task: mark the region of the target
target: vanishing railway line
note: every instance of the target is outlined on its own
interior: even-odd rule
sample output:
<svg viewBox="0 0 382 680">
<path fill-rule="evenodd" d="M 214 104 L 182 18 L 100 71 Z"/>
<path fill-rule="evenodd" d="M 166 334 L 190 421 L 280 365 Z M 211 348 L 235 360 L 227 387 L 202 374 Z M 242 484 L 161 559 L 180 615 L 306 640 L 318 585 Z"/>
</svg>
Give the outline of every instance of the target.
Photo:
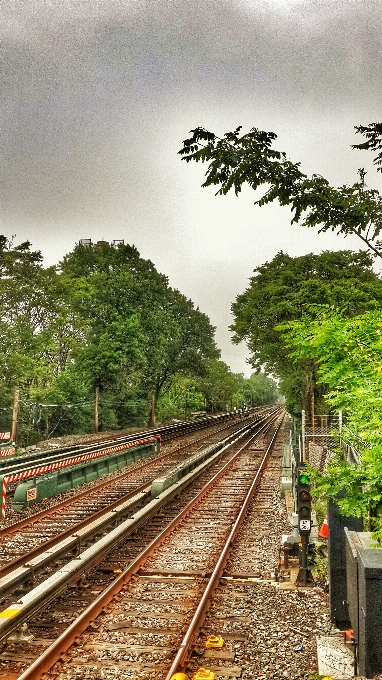
<svg viewBox="0 0 382 680">
<path fill-rule="evenodd" d="M 46 601 L 40 588 L 40 598 L 34 609 L 29 606 L 35 590 L 6 611 L 17 612 L 17 625 L 28 619 L 28 632 L 16 634 L 15 643 L 8 639 L 0 650 L 0 677 L 29 679 L 41 677 L 70 645 L 77 636 L 87 628 L 84 656 L 80 658 L 76 652 L 70 652 L 71 663 L 63 671 L 57 663 L 53 672 L 63 678 L 78 678 L 79 663 L 87 672 L 94 667 L 94 678 L 168 678 L 175 668 L 183 668 L 191 652 L 196 633 L 203 621 L 211 596 L 219 581 L 233 541 L 262 475 L 282 417 L 279 412 L 275 412 L 250 432 L 248 426 L 207 465 L 203 465 L 196 476 L 193 472 L 150 503 L 147 498 L 140 512 L 132 505 L 129 511 L 135 513 L 125 524 L 139 517 L 138 524 L 105 548 L 95 543 L 88 567 L 80 571 L 72 571 L 70 579 L 61 579 L 63 585 L 55 590 L 49 590 L 52 577 L 46 581 Z M 37 660 L 23 674 L 18 653 L 12 651 L 12 644 L 23 644 L 23 663 L 30 663 L 37 656 Z M 102 610 L 109 612 L 90 626 L 94 628 L 95 642 L 88 641 L 89 625 Z M 11 616 L 1 634 L 3 639 L 16 629 L 16 623 L 10 624 Z M 193 620 L 195 625 L 187 634 L 187 642 L 181 640 L 186 624 Z M 112 674 L 117 663 L 118 675 L 99 675 L 100 669 Z M 74 560 L 61 571 L 73 569 Z M 135 634 L 144 644 L 134 644 Z M 149 506 L 156 504 L 155 512 L 149 512 Z M 96 635 L 107 641 L 101 644 Z M 181 644 L 178 656 L 175 648 Z M 133 639 L 126 642 L 126 634 Z"/>
<path fill-rule="evenodd" d="M 222 431 L 238 424 L 242 418 L 236 414 L 227 413 L 216 416 L 211 416 L 193 421 L 188 421 L 166 426 L 153 430 L 149 430 L 121 437 L 117 436 L 104 440 L 90 441 L 86 444 L 74 445 L 54 451 L 44 451 L 26 454 L 22 456 L 0 457 L 0 479 L 7 480 L 7 492 L 4 505 L 7 510 L 7 518 L 2 517 L 2 525 L 9 526 L 18 521 L 18 514 L 12 511 L 12 504 L 13 494 L 21 478 L 27 479 L 30 472 L 39 468 L 43 474 L 49 472 L 48 468 L 70 462 L 74 457 L 78 461 L 87 456 L 92 455 L 102 456 L 110 452 L 110 447 L 124 449 L 136 445 L 140 439 L 152 438 L 163 443 L 170 442 L 170 451 L 172 442 L 183 435 L 191 436 L 190 442 L 199 440 L 203 442 L 204 436 L 199 433 L 207 427 L 209 434 Z M 28 514 L 34 514 L 33 505 L 29 507 Z M 195 440 L 192 435 L 194 431 L 198 432 Z M 257 409 L 252 409 L 252 416 L 254 416 Z M 75 493 L 74 487 L 70 491 Z M 11 478 L 18 477 L 16 481 Z"/>
<path fill-rule="evenodd" d="M 106 515 L 106 520 L 102 528 L 103 532 L 122 521 L 126 515 L 144 506 L 150 494 L 150 484 L 157 477 L 164 474 L 181 461 L 186 460 L 196 448 L 218 440 L 224 435 L 233 433 L 242 426 L 241 422 L 233 422 L 216 425 L 211 431 L 192 436 L 192 441 L 176 445 L 167 453 L 153 456 L 146 460 L 137 462 L 108 479 L 57 504 L 51 501 L 50 507 L 32 516 L 15 523 L 0 531 L 0 606 L 5 607 L 15 588 L 20 588 L 20 593 L 37 584 L 37 572 L 43 570 L 46 574 L 52 562 L 57 569 L 58 559 L 65 559 L 66 555 L 79 552 L 90 544 L 93 538 L 101 533 L 99 522 L 92 532 L 92 524 Z M 65 540 L 74 535 L 78 538 L 74 541 Z M 62 549 L 56 549 L 61 545 Z"/>
</svg>

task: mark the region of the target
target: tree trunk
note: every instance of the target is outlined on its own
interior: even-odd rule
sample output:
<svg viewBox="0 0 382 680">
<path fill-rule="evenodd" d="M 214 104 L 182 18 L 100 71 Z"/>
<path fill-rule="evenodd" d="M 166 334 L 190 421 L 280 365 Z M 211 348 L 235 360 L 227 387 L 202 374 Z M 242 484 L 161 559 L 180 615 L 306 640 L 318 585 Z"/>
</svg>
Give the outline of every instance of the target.
<svg viewBox="0 0 382 680">
<path fill-rule="evenodd" d="M 149 418 L 148 422 L 148 426 L 150 427 L 154 427 L 155 425 L 155 404 L 156 406 L 155 396 L 156 395 L 152 394 L 151 399 L 151 406 Z"/>
</svg>

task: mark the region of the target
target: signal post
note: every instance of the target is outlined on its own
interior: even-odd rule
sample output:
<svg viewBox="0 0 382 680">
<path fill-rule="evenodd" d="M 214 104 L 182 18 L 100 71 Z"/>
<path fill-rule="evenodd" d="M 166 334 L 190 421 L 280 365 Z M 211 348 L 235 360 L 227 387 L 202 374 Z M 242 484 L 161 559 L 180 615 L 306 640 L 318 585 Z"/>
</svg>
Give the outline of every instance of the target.
<svg viewBox="0 0 382 680">
<path fill-rule="evenodd" d="M 313 584 L 313 578 L 311 572 L 308 568 L 308 553 L 309 539 L 312 523 L 312 502 L 309 477 L 304 465 L 300 465 L 297 476 L 297 502 L 298 528 L 301 539 L 301 543 L 300 566 L 296 582 L 297 586 L 305 586 Z"/>
</svg>

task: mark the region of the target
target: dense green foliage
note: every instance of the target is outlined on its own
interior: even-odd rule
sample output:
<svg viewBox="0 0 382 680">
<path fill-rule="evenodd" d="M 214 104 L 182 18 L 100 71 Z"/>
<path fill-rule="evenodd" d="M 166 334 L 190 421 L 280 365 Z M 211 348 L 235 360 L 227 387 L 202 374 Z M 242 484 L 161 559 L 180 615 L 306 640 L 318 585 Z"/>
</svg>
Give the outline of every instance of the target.
<svg viewBox="0 0 382 680">
<path fill-rule="evenodd" d="M 225 410 L 226 404 L 240 406 L 245 401 L 241 389 L 245 382 L 243 376 L 235 376 L 219 357 L 220 353 L 214 342 L 214 328 L 207 317 L 177 290 L 171 288 L 166 277 L 158 272 L 150 261 L 142 259 L 134 246 L 120 244 L 116 247 L 77 247 L 65 257 L 59 267 L 43 268 L 41 252 L 32 250 L 29 241 L 16 247 L 4 237 L 0 237 L 0 331 L 1 341 L 0 364 L 0 430 L 10 430 L 14 387 L 20 389 L 19 444 L 31 444 L 44 437 L 68 433 L 93 431 L 95 392 L 99 392 L 99 424 L 101 429 L 144 425 L 158 415 L 160 419 L 183 418 L 198 410 Z"/>
<path fill-rule="evenodd" d="M 252 373 L 249 379 L 244 381 L 241 388 L 245 403 L 249 406 L 252 405 L 260 405 L 273 403 L 280 397 L 277 383 L 263 373 L 259 372 L 257 373 Z"/>
<path fill-rule="evenodd" d="M 255 190 L 265 184 L 266 192 L 256 203 L 261 206 L 276 200 L 283 206 L 289 206 L 293 214 L 292 223 L 302 222 L 303 226 L 313 227 L 318 226 L 320 232 L 330 230 L 346 235 L 355 233 L 376 256 L 382 256 L 378 238 L 382 228 L 382 198 L 378 190 L 366 188 L 364 181 L 365 171 L 360 169 L 360 182 L 335 188 L 322 176 L 315 174 L 310 178 L 300 171 L 300 163 L 290 162 L 285 153 L 272 148 L 272 144 L 277 137 L 276 133 L 263 131 L 253 128 L 247 134 L 240 136 L 241 127 L 220 137 L 202 128 L 191 130 L 192 136 L 184 141 L 180 154 L 183 160 L 209 163 L 205 181 L 202 186 L 218 186 L 218 194 L 225 195 L 232 187 L 237 195 L 245 183 Z M 357 126 L 355 131 L 366 136 L 366 142 L 352 147 L 374 151 L 382 148 L 382 124 L 375 123 L 368 126 Z M 374 159 L 377 165 L 381 165 L 381 153 Z"/>
<path fill-rule="evenodd" d="M 382 519 L 380 515 L 382 500 L 382 313 L 376 310 L 348 318 L 340 311 L 323 306 L 313 308 L 299 321 L 284 325 L 283 334 L 296 360 L 315 358 L 318 364 L 319 379 L 329 386 L 329 392 L 326 398 L 333 409 L 343 410 L 346 415 L 347 426 L 343 434 L 361 454 L 361 465 L 352 467 L 347 464 L 340 453 L 330 463 L 324 475 L 312 470 L 317 495 L 321 497 L 342 498 L 338 502 L 344 514 L 354 514 L 365 517 L 371 516 L 370 525 L 375 531 L 374 537 L 382 544 Z"/>
<path fill-rule="evenodd" d="M 288 409 L 296 415 L 303 408 L 308 410 L 312 393 L 314 393 L 317 411 L 327 412 L 327 405 L 322 401 L 326 388 L 325 383 L 317 381 L 317 362 L 315 353 L 300 356 L 292 355 L 278 326 L 287 322 L 303 318 L 308 304 L 323 302 L 334 307 L 343 307 L 345 315 L 351 317 L 365 310 L 382 307 L 382 280 L 372 271 L 372 259 L 367 253 L 346 251 L 332 252 L 327 251 L 318 255 L 310 254 L 294 258 L 280 252 L 269 262 L 256 268 L 247 290 L 237 298 L 232 307 L 234 322 L 232 326 L 235 342 L 246 341 L 251 353 L 251 362 L 254 367 L 261 367 L 281 379 L 281 392 L 286 395 Z"/>
<path fill-rule="evenodd" d="M 204 361 L 220 356 L 214 341 L 214 330 L 207 316 L 194 307 L 193 303 L 168 285 L 167 277 L 158 273 L 150 261 L 141 259 L 135 247 L 121 244 L 116 248 L 86 248 L 79 246 L 65 258 L 62 264 L 63 275 L 72 281 L 79 282 L 82 291 L 86 288 L 86 293 L 77 304 L 80 314 L 88 321 L 87 343 L 78 363 L 92 384 L 101 390 L 110 389 L 122 401 L 129 397 L 132 391 L 141 399 L 157 402 L 161 394 L 170 384 L 175 374 L 198 375 L 204 373 Z"/>
</svg>

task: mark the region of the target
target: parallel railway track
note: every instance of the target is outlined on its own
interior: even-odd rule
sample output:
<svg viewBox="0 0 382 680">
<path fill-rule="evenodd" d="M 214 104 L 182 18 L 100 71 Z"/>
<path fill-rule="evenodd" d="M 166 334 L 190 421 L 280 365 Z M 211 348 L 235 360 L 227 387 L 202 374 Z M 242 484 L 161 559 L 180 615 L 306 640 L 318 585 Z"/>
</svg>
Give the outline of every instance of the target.
<svg viewBox="0 0 382 680">
<path fill-rule="evenodd" d="M 68 588 L 36 617 L 30 619 L 29 629 L 36 636 L 32 644 L 24 643 L 24 658 L 49 647 L 30 668 L 21 675 L 7 643 L 0 654 L 7 667 L 10 678 L 39 678 L 74 640 L 105 607 L 111 613 L 103 617 L 104 632 L 99 628 L 100 624 L 92 624 L 99 634 L 107 637 L 106 649 L 98 642 L 86 642 L 84 669 L 111 669 L 115 655 L 120 675 L 94 675 L 94 677 L 149 678 L 167 678 L 177 668 L 183 668 L 188 661 L 196 633 L 202 624 L 211 596 L 221 577 L 232 543 L 262 475 L 270 450 L 264 455 L 264 433 L 256 432 L 248 438 L 246 445 L 235 443 L 235 454 L 227 451 L 208 471 L 204 470 L 195 481 L 169 500 L 167 504 L 114 551 L 100 557 L 96 568 L 86 573 L 70 590 L 71 606 L 67 602 Z M 54 671 L 60 678 L 79 677 L 74 654 L 70 667 L 74 674 L 66 676 L 56 664 Z M 130 636 L 137 635 L 148 643 L 143 645 L 126 644 L 126 633 Z M 196 627 L 181 640 L 185 625 L 193 619 Z M 92 649 L 105 652 L 101 662 L 92 661 Z M 156 602 L 157 616 L 144 604 L 147 592 L 149 603 Z M 57 642 L 52 642 L 51 635 L 62 632 Z M 270 418 L 269 427 L 273 428 L 272 443 L 276 434 Z M 95 597 L 95 601 L 86 610 L 86 604 Z M 113 640 L 124 640 L 113 644 L 109 641 L 110 634 Z M 118 605 L 112 598 L 117 594 Z M 174 653 L 180 642 L 179 653 Z M 205 581 L 209 573 L 212 580 Z M 166 594 L 169 583 L 171 592 Z"/>
<path fill-rule="evenodd" d="M 73 551 L 73 543 L 65 544 L 65 539 L 76 533 L 79 539 L 74 550 L 78 552 L 91 542 L 92 533 L 85 529 L 104 515 L 116 510 L 126 503 L 126 512 L 115 513 L 112 524 L 122 520 L 128 511 L 130 513 L 145 503 L 149 494 L 147 488 L 154 479 L 181 461 L 186 459 L 195 448 L 217 440 L 224 434 L 235 432 L 242 423 L 225 423 L 213 428 L 213 432 L 207 432 L 192 438 L 192 442 L 179 444 L 168 453 L 140 461 L 121 471 L 105 481 L 99 482 L 89 489 L 69 498 L 17 523 L 0 530 L 0 606 L 6 606 L 13 589 L 21 584 L 25 590 L 31 585 L 37 584 L 35 579 L 38 569 L 47 568 L 50 560 L 38 561 L 38 557 L 61 543 L 64 549 L 61 554 L 52 553 L 52 561 L 57 563 L 57 559 Z M 131 507 L 127 502 L 141 492 L 142 497 Z M 23 566 L 33 564 L 34 568 L 28 572 Z"/>
</svg>

